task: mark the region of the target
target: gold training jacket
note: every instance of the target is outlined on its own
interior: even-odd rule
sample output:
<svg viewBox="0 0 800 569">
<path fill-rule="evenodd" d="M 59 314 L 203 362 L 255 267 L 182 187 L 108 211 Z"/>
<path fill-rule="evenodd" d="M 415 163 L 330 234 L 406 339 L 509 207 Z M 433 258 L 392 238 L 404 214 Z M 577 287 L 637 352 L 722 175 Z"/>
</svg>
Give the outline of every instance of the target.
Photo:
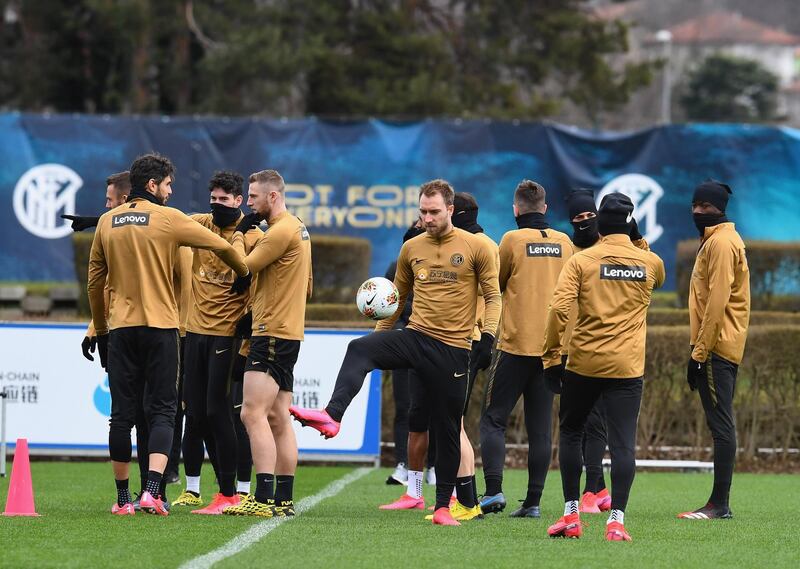
<svg viewBox="0 0 800 569">
<path fill-rule="evenodd" d="M 548 368 L 560 363 L 561 338 L 569 318 L 571 306 L 577 300 L 577 320 L 569 343 L 566 369 L 584 376 L 600 378 L 637 378 L 643 376 L 646 338 L 646 313 L 653 289 L 661 286 L 665 278 L 664 262 L 652 252 L 641 250 L 631 243 L 628 235 L 614 234 L 602 238 L 597 244 L 574 255 L 562 270 L 548 313 L 545 340 L 544 368 Z"/>
<path fill-rule="evenodd" d="M 98 334 L 104 334 L 110 329 L 139 326 L 178 330 L 180 326 L 173 273 L 179 265 L 179 246 L 185 246 L 210 249 L 241 275 L 249 273 L 243 257 L 226 241 L 200 225 L 178 210 L 141 199 L 135 199 L 105 213 L 100 219 L 95 234 L 90 255 L 88 274 L 88 293 L 94 325 Z M 104 303 L 104 288 L 107 277 L 110 299 L 107 319 Z"/>
<path fill-rule="evenodd" d="M 249 304 L 250 295 L 248 291 L 240 295 L 230 294 L 230 288 L 237 275 L 215 255 L 208 251 L 198 249 L 193 252 L 193 260 L 191 266 L 191 288 L 193 299 L 188 313 L 187 330 L 196 334 L 233 337 L 235 333 L 236 323 L 245 313 Z M 189 217 L 230 243 L 236 226 L 243 216 L 242 213 L 237 221 L 225 228 L 220 228 L 213 224 L 212 214 L 196 214 Z M 256 227 L 245 235 L 245 254 L 249 253 L 263 232 Z"/>
<path fill-rule="evenodd" d="M 501 309 L 501 302 L 497 274 L 496 249 L 485 239 L 456 227 L 440 238 L 435 238 L 426 233 L 410 239 L 402 247 L 398 258 L 395 282 L 399 295 L 398 308 L 393 316 L 379 322 L 375 330 L 390 330 L 402 312 L 408 295 L 413 289 L 414 297 L 412 313 L 407 327 L 454 347 L 469 349 L 476 320 L 476 310 L 479 286 L 483 294 L 485 313 L 483 321 L 483 331 L 495 336 Z"/>
<path fill-rule="evenodd" d="M 542 356 L 544 349 L 544 326 L 548 308 L 561 270 L 573 254 L 574 247 L 569 237 L 564 233 L 551 229 L 523 228 L 507 232 L 500 242 L 500 260 L 499 283 L 502 294 L 502 328 L 497 348 L 507 353 L 524 356 Z"/>
<path fill-rule="evenodd" d="M 736 364 L 741 363 L 745 346 L 750 314 L 750 296 L 749 271 L 744 243 L 735 229 L 734 223 L 727 222 L 705 229 L 692 274 L 689 293 L 689 311 L 693 360 L 705 362 L 711 352 Z"/>
<path fill-rule="evenodd" d="M 476 308 L 476 323 L 474 328 L 472 337 L 473 341 L 481 340 L 481 334 L 485 331 L 485 305 L 482 292 L 478 287 L 478 296 Z M 483 239 L 492 249 L 495 253 L 494 257 L 496 265 L 499 268 L 500 263 L 498 246 L 489 236 L 484 233 L 476 233 L 475 235 Z"/>
<path fill-rule="evenodd" d="M 245 262 L 254 275 L 250 290 L 252 296 L 253 336 L 267 336 L 291 340 L 303 340 L 304 334 L 306 299 L 311 297 L 313 285 L 311 250 L 311 243 L 308 231 L 300 219 L 284 211 L 270 220 L 268 229 L 258 240 L 250 253 L 246 256 Z M 242 254 L 245 250 L 245 238 L 240 231 L 233 235 L 232 245 Z"/>
</svg>

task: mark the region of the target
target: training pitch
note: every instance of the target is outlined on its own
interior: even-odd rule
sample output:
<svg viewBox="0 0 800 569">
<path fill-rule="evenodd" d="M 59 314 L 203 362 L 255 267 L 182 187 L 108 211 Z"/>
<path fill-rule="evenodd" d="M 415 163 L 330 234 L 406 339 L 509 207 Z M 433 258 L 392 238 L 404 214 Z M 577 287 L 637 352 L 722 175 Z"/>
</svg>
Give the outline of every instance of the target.
<svg viewBox="0 0 800 569">
<path fill-rule="evenodd" d="M 676 520 L 676 513 L 701 506 L 711 486 L 711 475 L 691 473 L 637 473 L 626 515 L 626 527 L 633 537 L 633 543 L 606 543 L 603 536 L 606 514 L 581 516 L 587 527 L 581 540 L 554 540 L 547 537 L 545 528 L 562 514 L 563 506 L 558 472 L 549 472 L 539 520 L 508 518 L 508 514 L 524 495 L 526 472 L 508 471 L 504 488 L 509 505 L 505 512 L 465 523 L 459 528 L 434 527 L 422 520 L 426 511 L 382 512 L 376 507 L 401 495 L 399 487 L 384 485 L 389 469 L 369 470 L 350 467 L 300 467 L 295 486 L 295 503 L 305 512 L 284 522 L 225 516 L 199 516 L 175 507 L 167 519 L 138 513 L 133 517 L 114 517 L 108 512 L 116 495 L 109 463 L 33 462 L 32 471 L 39 518 L 0 518 L 0 567 L 231 567 L 302 567 L 317 569 L 367 567 L 610 567 L 800 567 L 800 542 L 792 518 L 800 508 L 800 475 L 735 474 L 731 505 L 735 516 L 733 520 L 707 521 Z M 207 503 L 212 495 L 213 472 L 207 463 L 203 471 L 203 498 Z M 0 498 L 4 507 L 9 480 L 0 478 Z M 426 499 L 431 503 L 435 489 L 425 486 Z M 181 490 L 177 484 L 168 489 L 173 500 Z"/>
</svg>

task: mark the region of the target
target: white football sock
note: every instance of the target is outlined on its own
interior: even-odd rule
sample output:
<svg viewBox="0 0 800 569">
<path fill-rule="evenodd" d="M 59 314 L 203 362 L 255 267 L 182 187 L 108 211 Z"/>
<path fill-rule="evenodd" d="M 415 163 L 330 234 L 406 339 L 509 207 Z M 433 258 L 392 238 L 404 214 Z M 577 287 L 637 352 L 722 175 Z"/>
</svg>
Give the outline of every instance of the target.
<svg viewBox="0 0 800 569">
<path fill-rule="evenodd" d="M 408 470 L 408 479 L 407 494 L 414 498 L 422 498 L 423 471 L 418 471 Z"/>
<path fill-rule="evenodd" d="M 613 509 L 607 521 L 607 525 L 615 521 L 621 523 L 619 524 L 624 524 L 624 512 L 621 510 Z"/>
<path fill-rule="evenodd" d="M 186 490 L 195 493 L 200 494 L 200 476 L 186 476 Z"/>
<path fill-rule="evenodd" d="M 245 493 L 249 494 L 250 492 L 251 482 L 249 481 L 237 481 L 237 492 L 240 493 Z"/>
<path fill-rule="evenodd" d="M 565 506 L 564 515 L 575 514 L 579 512 L 579 501 L 575 500 L 565 501 Z"/>
</svg>

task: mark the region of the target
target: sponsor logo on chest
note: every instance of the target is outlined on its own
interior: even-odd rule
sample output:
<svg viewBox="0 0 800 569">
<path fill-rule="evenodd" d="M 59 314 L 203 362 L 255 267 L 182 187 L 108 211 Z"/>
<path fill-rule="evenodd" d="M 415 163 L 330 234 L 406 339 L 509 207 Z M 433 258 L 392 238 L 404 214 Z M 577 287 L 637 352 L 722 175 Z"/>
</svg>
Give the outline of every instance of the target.
<svg viewBox="0 0 800 569">
<path fill-rule="evenodd" d="M 150 219 L 150 212 L 142 212 L 130 213 L 126 212 L 112 216 L 112 226 L 113 228 L 131 225 L 144 226 L 148 226 Z"/>
<path fill-rule="evenodd" d="M 646 267 L 642 266 L 636 266 L 605 264 L 600 265 L 600 280 L 634 281 L 645 282 L 647 276 Z"/>
<path fill-rule="evenodd" d="M 562 248 L 560 243 L 526 243 L 526 253 L 528 257 L 562 257 Z"/>
</svg>

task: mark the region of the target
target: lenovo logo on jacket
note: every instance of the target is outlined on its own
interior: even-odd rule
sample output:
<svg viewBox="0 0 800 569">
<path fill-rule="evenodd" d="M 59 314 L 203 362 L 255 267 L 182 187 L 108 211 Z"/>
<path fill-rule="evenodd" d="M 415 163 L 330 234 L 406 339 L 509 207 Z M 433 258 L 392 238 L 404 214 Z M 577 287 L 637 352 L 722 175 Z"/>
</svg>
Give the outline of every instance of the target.
<svg viewBox="0 0 800 569">
<path fill-rule="evenodd" d="M 562 257 L 562 248 L 560 243 L 527 243 L 526 248 L 527 257 Z"/>
<path fill-rule="evenodd" d="M 647 276 L 646 267 L 642 266 L 636 266 L 605 264 L 600 264 L 600 279 L 607 280 L 613 280 L 636 281 L 645 282 Z"/>
<path fill-rule="evenodd" d="M 150 220 L 150 216 L 149 212 L 126 213 L 117 214 L 112 217 L 112 226 L 113 228 L 130 225 L 134 225 L 145 226 L 149 225 Z"/>
</svg>

